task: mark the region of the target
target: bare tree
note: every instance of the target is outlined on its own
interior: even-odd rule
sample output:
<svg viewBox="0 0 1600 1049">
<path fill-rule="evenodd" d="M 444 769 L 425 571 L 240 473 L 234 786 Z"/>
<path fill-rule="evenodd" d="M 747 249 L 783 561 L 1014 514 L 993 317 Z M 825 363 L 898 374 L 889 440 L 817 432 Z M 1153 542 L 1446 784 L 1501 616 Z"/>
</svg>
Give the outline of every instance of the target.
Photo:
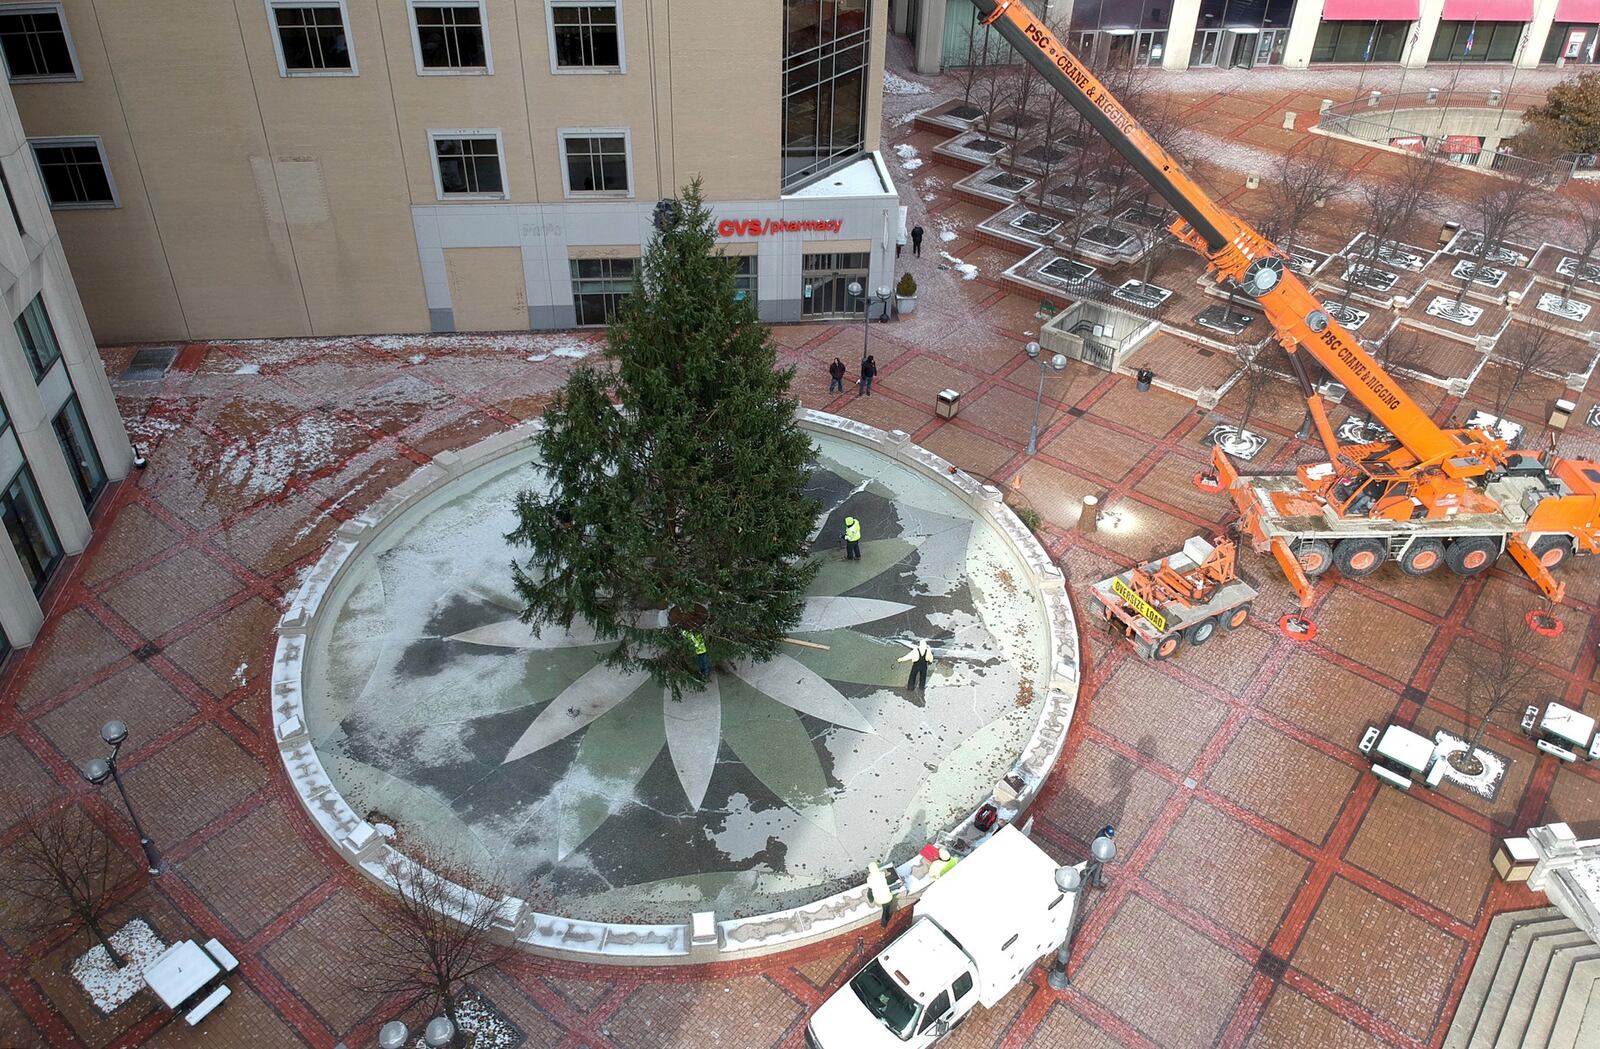
<svg viewBox="0 0 1600 1049">
<path fill-rule="evenodd" d="M 1402 242 L 1422 215 L 1435 210 L 1444 199 L 1440 184 L 1449 171 L 1432 151 L 1408 152 L 1400 160 L 1399 169 L 1393 178 L 1374 177 L 1362 181 L 1357 188 L 1357 196 L 1366 220 L 1363 231 L 1366 235 L 1356 258 L 1365 266 L 1372 266 L 1380 249 Z M 1350 266 L 1344 281 L 1344 302 L 1353 291 L 1357 267 Z"/>
<path fill-rule="evenodd" d="M 1547 371 L 1559 363 L 1564 355 L 1560 334 L 1554 326 L 1542 318 L 1509 323 L 1497 340 L 1493 353 L 1504 364 L 1499 373 L 1494 411 L 1496 418 L 1504 418 L 1504 413 L 1530 373 Z"/>
<path fill-rule="evenodd" d="M 1240 347 L 1236 351 L 1242 365 L 1237 382 L 1241 385 L 1242 406 L 1238 430 L 1245 431 L 1266 383 L 1272 382 L 1269 367 L 1271 349 L 1278 345 L 1275 340 L 1270 339 L 1254 347 Z"/>
<path fill-rule="evenodd" d="M 1479 754 L 1480 744 L 1494 715 L 1523 701 L 1537 673 L 1536 668 L 1518 656 L 1534 646 L 1536 639 L 1530 624 L 1513 610 L 1501 607 L 1484 632 L 1488 642 L 1463 646 L 1465 681 L 1461 700 L 1470 737 L 1465 750 L 1451 754 L 1447 760 L 1456 771 L 1469 776 L 1479 775 L 1485 770 Z"/>
<path fill-rule="evenodd" d="M 981 57 L 978 42 L 980 37 L 984 38 L 983 52 L 987 51 L 989 32 L 986 27 L 979 27 L 974 9 L 972 18 L 961 34 L 966 46 L 966 61 L 956 74 L 957 81 L 962 88 L 962 104 L 956 112 L 964 119 L 970 119 L 977 114 L 972 111 L 972 96 L 978 81 L 980 72 L 987 63 L 978 61 Z"/>
<path fill-rule="evenodd" d="M 101 925 L 102 916 L 113 905 L 121 878 L 110 838 L 76 805 L 67 805 L 30 819 L 11 849 L 11 861 L 0 873 L 0 885 L 4 890 L 3 905 L 19 926 L 40 931 L 78 921 L 82 923 L 118 967 L 126 964 Z"/>
<path fill-rule="evenodd" d="M 1036 146 L 1038 153 L 1038 171 L 1040 175 L 1037 192 L 1040 205 L 1044 205 L 1060 162 L 1068 156 L 1068 148 L 1064 140 L 1068 137 L 1067 128 L 1074 111 L 1063 95 L 1053 89 L 1042 92 L 1034 114 L 1039 118 L 1028 141 Z"/>
<path fill-rule="evenodd" d="M 1031 64 L 1024 63 L 1020 72 L 1010 78 L 1011 95 L 1010 102 L 1010 114 L 1013 130 L 1013 143 L 1008 156 L 1007 171 L 1014 175 L 1026 140 L 1030 137 L 1029 128 L 1039 123 L 1039 117 L 1031 111 L 1036 88 L 1039 84 L 1038 75 Z M 1045 94 L 1059 95 L 1053 90 Z"/>
<path fill-rule="evenodd" d="M 1345 177 L 1331 139 L 1318 136 L 1317 145 L 1299 154 L 1279 157 L 1276 178 L 1267 191 L 1273 211 L 1273 220 L 1280 233 L 1280 245 L 1286 253 L 1293 250 L 1305 224 L 1315 210 L 1335 195 Z"/>
<path fill-rule="evenodd" d="M 1575 180 L 1570 184 L 1575 208 L 1577 225 L 1582 235 L 1582 246 L 1571 274 L 1566 277 L 1562 289 L 1563 299 L 1570 298 L 1572 288 L 1586 266 L 1590 265 L 1600 247 L 1600 185 L 1588 180 Z"/>
<path fill-rule="evenodd" d="M 1548 217 L 1547 188 L 1541 179 L 1530 177 L 1509 177 L 1497 179 L 1487 179 L 1469 205 L 1479 233 L 1479 240 L 1475 250 L 1468 254 L 1469 265 L 1463 268 L 1461 296 L 1467 291 L 1485 260 L 1512 240 L 1528 233 Z"/>
<path fill-rule="evenodd" d="M 1001 103 L 1010 93 L 1010 82 L 1012 75 L 1008 67 L 997 64 L 991 64 L 986 61 L 979 73 L 978 91 L 980 102 L 984 109 L 981 125 L 984 139 L 992 139 L 992 130 L 997 111 Z M 986 38 L 985 51 L 988 47 Z"/>
<path fill-rule="evenodd" d="M 507 889 L 497 878 L 482 878 L 433 849 L 419 849 L 414 857 L 390 860 L 387 870 L 395 882 L 395 892 L 378 906 L 363 912 L 364 935 L 358 935 L 349 950 L 352 986 L 361 994 L 385 999 L 399 998 L 402 1012 L 422 1003 L 455 1023 L 457 1047 L 465 1043 L 457 1012 L 464 983 L 481 974 L 494 969 L 510 958 L 513 950 L 493 937 L 494 922 Z"/>
</svg>

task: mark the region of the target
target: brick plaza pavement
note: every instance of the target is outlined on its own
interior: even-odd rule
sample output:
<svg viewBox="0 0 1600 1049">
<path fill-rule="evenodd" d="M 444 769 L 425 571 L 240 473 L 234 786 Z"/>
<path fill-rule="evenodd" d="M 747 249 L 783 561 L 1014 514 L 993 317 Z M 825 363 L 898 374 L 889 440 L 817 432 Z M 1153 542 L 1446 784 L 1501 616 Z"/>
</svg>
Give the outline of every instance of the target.
<svg viewBox="0 0 1600 1049">
<path fill-rule="evenodd" d="M 158 880 L 129 875 L 113 923 L 142 915 L 167 939 L 219 936 L 243 961 L 233 998 L 196 1034 L 140 995 L 109 1018 L 95 1014 L 64 970 L 88 943 L 70 929 L 32 940 L 0 929 L 0 1046 L 370 1046 L 387 1006 L 351 996 L 337 951 L 374 895 L 302 816 L 279 765 L 266 704 L 273 624 L 285 597 L 336 527 L 428 458 L 535 416 L 572 362 L 482 340 L 383 339 L 186 346 L 165 381 L 116 385 L 124 410 L 152 463 L 101 500 L 93 545 L 51 585 L 47 629 L 0 677 L 0 863 L 32 806 L 71 795 L 114 835 L 133 872 L 139 848 L 111 794 L 89 790 L 71 766 L 97 751 L 96 727 L 113 714 L 135 726 L 123 763 L 129 789 L 171 865 Z M 1491 915 L 1540 900 L 1494 880 L 1487 860 L 1496 837 L 1557 818 L 1600 834 L 1600 775 L 1539 756 L 1506 717 L 1486 742 L 1512 760 L 1504 787 L 1491 803 L 1452 788 L 1406 795 L 1379 789 L 1354 748 L 1364 726 L 1394 718 L 1423 730 L 1459 725 L 1460 652 L 1481 642 L 1493 609 L 1531 607 L 1531 585 L 1506 569 L 1466 582 L 1444 574 L 1415 581 L 1388 569 L 1360 583 L 1325 576 L 1316 593 L 1314 643 L 1289 642 L 1273 626 L 1291 599 L 1268 561 L 1246 554 L 1243 567 L 1265 591 L 1250 626 L 1168 663 L 1145 663 L 1085 625 L 1083 698 L 1061 764 L 1036 808 L 1038 840 L 1061 859 L 1081 859 L 1099 826 L 1116 824 L 1120 850 L 1110 888 L 1091 897 L 1075 949 L 1075 989 L 1057 995 L 1037 972 L 993 1010 L 974 1016 L 948 1040 L 955 1047 L 1438 1047 Z M 994 283 L 999 249 L 971 241 L 968 204 L 934 191 L 924 213 L 948 218 L 958 237 L 940 247 L 980 264 L 979 278 L 963 282 L 925 255 L 923 319 L 872 327 L 881 373 L 872 398 L 826 398 L 826 362 L 859 357 L 860 324 L 815 324 L 774 330 L 804 403 L 914 434 L 918 441 L 1035 508 L 1081 610 L 1086 583 L 1224 522 L 1226 501 L 1192 487 L 1212 417 L 1160 389 L 1138 394 L 1129 379 L 1074 368 L 1048 385 L 1039 455 L 1023 456 L 1037 373 L 1020 348 L 1037 327 L 1035 303 Z M 535 1048 L 800 1047 L 804 1017 L 885 939 L 876 929 L 753 964 L 683 970 L 613 970 L 522 959 L 478 986 Z M 1565 632 L 1537 650 L 1542 695 L 1594 712 L 1600 573 L 1584 562 L 1569 571 Z M 1299 407 L 1281 390 L 1255 409 L 1271 465 L 1295 462 Z M 1122 514 L 1123 527 L 1081 532 L 1075 515 L 1085 493 Z M 932 399 L 945 386 L 964 391 L 960 416 L 935 420 Z M 120 375 L 133 350 L 109 348 L 108 371 Z M 1279 98 L 1256 98 L 1260 125 Z"/>
</svg>

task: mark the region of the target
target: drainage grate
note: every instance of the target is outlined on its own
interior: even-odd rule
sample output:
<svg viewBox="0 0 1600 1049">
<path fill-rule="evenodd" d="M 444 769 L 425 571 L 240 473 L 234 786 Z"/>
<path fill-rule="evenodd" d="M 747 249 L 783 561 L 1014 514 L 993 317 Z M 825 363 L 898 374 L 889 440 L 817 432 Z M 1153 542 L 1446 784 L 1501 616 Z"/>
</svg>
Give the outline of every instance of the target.
<svg viewBox="0 0 1600 1049">
<path fill-rule="evenodd" d="M 1427 697 L 1427 693 L 1423 690 L 1415 686 L 1406 686 L 1401 693 L 1401 698 L 1407 701 L 1421 703 L 1425 701 Z"/>
<path fill-rule="evenodd" d="M 121 381 L 149 381 L 163 378 L 172 365 L 177 354 L 177 348 L 173 346 L 144 347 L 138 350 L 127 368 L 120 377 Z"/>
<path fill-rule="evenodd" d="M 144 662 L 155 656 L 160 652 L 160 648 L 152 643 L 146 642 L 132 653 L 140 662 Z"/>
<path fill-rule="evenodd" d="M 1270 951 L 1264 951 L 1256 962 L 1255 969 L 1270 980 L 1274 982 L 1281 981 L 1285 976 L 1288 966 L 1287 960 Z"/>
</svg>

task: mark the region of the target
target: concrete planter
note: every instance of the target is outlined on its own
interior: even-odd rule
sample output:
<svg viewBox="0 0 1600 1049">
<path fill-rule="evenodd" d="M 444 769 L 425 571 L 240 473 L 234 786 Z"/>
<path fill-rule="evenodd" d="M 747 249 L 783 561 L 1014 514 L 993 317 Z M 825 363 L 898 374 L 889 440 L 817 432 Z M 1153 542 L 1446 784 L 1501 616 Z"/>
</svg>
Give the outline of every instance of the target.
<svg viewBox="0 0 1600 1049">
<path fill-rule="evenodd" d="M 915 311 L 917 303 L 917 296 L 904 296 L 896 295 L 896 310 L 899 315 L 909 315 Z"/>
</svg>

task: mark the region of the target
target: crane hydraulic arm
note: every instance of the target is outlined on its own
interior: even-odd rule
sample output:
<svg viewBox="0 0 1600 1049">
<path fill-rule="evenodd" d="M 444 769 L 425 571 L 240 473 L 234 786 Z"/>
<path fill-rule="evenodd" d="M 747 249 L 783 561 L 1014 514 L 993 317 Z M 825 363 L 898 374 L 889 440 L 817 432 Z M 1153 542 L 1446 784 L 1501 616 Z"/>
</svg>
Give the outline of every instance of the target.
<svg viewBox="0 0 1600 1049">
<path fill-rule="evenodd" d="M 1020 0 L 972 0 L 984 23 L 994 27 L 1178 213 L 1170 232 L 1205 258 L 1217 281 L 1228 278 L 1257 301 L 1288 355 L 1307 398 L 1320 439 L 1335 462 L 1341 458 L 1340 446 L 1296 352 L 1303 348 L 1371 412 L 1413 458 L 1411 463 L 1390 465 L 1416 471 L 1437 469 L 1452 478 L 1478 477 L 1497 466 L 1505 445 L 1475 430 L 1442 430 L 1322 307 L 1266 238 L 1211 198 L 1139 124 L 1094 74 Z"/>
</svg>

